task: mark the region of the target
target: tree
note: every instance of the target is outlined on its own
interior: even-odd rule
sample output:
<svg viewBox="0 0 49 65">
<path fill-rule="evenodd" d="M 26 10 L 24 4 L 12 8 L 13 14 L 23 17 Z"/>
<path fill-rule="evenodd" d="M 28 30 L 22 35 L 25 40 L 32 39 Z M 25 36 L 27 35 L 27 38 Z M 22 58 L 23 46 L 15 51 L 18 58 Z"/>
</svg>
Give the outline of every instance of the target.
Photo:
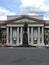
<svg viewBox="0 0 49 65">
<path fill-rule="evenodd" d="M 0 44 L 2 41 L 2 30 L 0 25 Z"/>
</svg>

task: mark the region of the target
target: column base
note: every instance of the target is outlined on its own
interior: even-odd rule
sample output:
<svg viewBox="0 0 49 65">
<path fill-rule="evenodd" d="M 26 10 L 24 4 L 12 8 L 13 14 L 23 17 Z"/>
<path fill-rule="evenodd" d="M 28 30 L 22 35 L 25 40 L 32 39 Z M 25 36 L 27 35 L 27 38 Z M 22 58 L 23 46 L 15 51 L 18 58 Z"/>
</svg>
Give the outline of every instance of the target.
<svg viewBox="0 0 49 65">
<path fill-rule="evenodd" d="M 42 46 L 45 46 L 44 42 L 43 44 L 42 42 Z"/>
<path fill-rule="evenodd" d="M 37 46 L 41 46 L 40 42 L 39 44 L 38 42 Z"/>
<path fill-rule="evenodd" d="M 11 47 L 13 46 L 9 44 L 5 44 L 5 47 Z"/>
<path fill-rule="evenodd" d="M 38 47 L 43 46 L 45 46 L 44 43 L 41 43 L 37 45 Z"/>
<path fill-rule="evenodd" d="M 33 46 L 32 42 L 31 44 L 30 42 L 29 45 Z"/>
</svg>

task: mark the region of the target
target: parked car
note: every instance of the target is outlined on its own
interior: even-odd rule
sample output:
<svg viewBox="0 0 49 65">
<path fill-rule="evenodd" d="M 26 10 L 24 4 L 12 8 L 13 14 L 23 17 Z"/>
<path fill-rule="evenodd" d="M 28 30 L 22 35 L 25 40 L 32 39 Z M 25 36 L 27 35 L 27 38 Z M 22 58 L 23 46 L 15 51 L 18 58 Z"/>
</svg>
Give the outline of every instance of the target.
<svg viewBox="0 0 49 65">
<path fill-rule="evenodd" d="M 49 48 L 49 45 L 47 43 L 46 48 Z"/>
</svg>

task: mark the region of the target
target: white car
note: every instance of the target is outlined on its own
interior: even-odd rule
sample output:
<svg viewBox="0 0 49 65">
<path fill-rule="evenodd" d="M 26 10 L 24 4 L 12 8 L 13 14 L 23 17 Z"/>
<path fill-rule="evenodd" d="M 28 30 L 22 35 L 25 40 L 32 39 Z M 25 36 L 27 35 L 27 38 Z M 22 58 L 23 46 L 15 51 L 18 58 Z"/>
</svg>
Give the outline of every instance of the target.
<svg viewBox="0 0 49 65">
<path fill-rule="evenodd" d="M 49 45 L 47 43 L 46 47 L 49 48 Z"/>
</svg>

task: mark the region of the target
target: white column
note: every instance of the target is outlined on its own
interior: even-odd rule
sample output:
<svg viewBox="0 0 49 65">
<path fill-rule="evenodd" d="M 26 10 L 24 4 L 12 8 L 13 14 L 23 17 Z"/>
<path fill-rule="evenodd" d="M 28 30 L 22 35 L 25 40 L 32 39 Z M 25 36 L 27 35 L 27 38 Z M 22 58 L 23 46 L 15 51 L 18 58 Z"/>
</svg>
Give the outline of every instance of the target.
<svg viewBox="0 0 49 65">
<path fill-rule="evenodd" d="M 20 37 L 21 41 L 21 46 L 23 42 L 23 35 L 22 30 L 23 30 L 21 26 L 21 33 Z"/>
<path fill-rule="evenodd" d="M 8 46 L 9 42 L 9 28 L 7 26 L 7 43 L 6 43 Z"/>
<path fill-rule="evenodd" d="M 17 44 L 15 45 L 19 45 L 19 27 L 17 27 Z"/>
<path fill-rule="evenodd" d="M 44 28 L 42 26 L 42 45 L 44 45 Z"/>
<path fill-rule="evenodd" d="M 31 27 L 31 45 L 33 45 L 33 27 Z"/>
<path fill-rule="evenodd" d="M 12 27 L 10 27 L 10 45 L 12 45 Z"/>
<path fill-rule="evenodd" d="M 38 27 L 38 46 L 40 46 L 40 27 Z"/>
<path fill-rule="evenodd" d="M 29 40 L 29 26 L 28 29 L 28 45 L 30 43 Z"/>
</svg>

